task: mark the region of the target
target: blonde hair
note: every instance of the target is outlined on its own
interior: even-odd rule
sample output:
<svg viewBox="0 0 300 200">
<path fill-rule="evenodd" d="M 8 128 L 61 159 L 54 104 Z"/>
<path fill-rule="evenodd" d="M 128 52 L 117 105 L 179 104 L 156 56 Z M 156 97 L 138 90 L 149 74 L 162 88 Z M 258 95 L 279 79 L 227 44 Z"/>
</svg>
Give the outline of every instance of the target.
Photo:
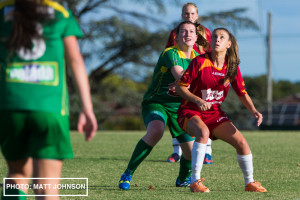
<svg viewBox="0 0 300 200">
<path fill-rule="evenodd" d="M 185 4 L 184 4 L 182 8 L 182 15 L 184 11 L 184 9 L 188 6 L 194 6 L 196 10 L 197 15 L 198 13 L 198 9 L 196 5 L 197 4 L 191 3 L 193 2 L 189 2 Z M 198 22 L 198 19 L 197 20 Z"/>
<path fill-rule="evenodd" d="M 214 29 L 213 33 L 217 31 L 218 30 L 223 30 L 228 33 L 229 37 L 229 41 L 231 41 L 231 46 L 228 48 L 226 53 L 227 57 L 227 69 L 225 77 L 225 81 L 229 80 L 231 82 L 233 81 L 237 73 L 237 68 L 240 63 L 239 55 L 238 50 L 238 46 L 237 41 L 233 34 L 225 28 L 217 28 L 215 29 Z"/>
<path fill-rule="evenodd" d="M 196 42 L 199 46 L 202 46 L 205 50 L 206 51 L 208 50 L 210 45 L 208 41 L 207 40 L 206 35 L 206 31 L 204 26 L 199 23 L 198 18 L 195 23 L 196 25 L 196 30 L 198 38 Z M 196 10 L 197 15 L 198 13 L 198 9 L 195 3 L 189 2 L 187 3 L 185 3 L 182 8 L 182 14 L 184 13 L 184 9 L 186 9 L 186 7 L 191 6 L 193 6 Z"/>
</svg>

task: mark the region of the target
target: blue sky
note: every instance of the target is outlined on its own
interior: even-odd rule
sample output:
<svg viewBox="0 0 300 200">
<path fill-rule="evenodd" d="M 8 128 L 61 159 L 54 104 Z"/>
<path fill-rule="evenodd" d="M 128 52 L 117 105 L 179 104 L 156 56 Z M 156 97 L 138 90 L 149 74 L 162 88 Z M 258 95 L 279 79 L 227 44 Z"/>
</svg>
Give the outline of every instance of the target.
<svg viewBox="0 0 300 200">
<path fill-rule="evenodd" d="M 205 15 L 211 12 L 214 12 L 230 10 L 236 8 L 248 8 L 247 13 L 244 15 L 255 21 L 261 29 L 258 31 L 238 31 L 235 35 L 238 41 L 240 57 L 241 62 L 240 67 L 243 76 L 257 76 L 266 74 L 267 70 L 266 51 L 267 15 L 269 11 L 272 15 L 272 34 L 271 65 L 272 69 L 271 72 L 272 76 L 275 81 L 286 80 L 293 82 L 300 82 L 300 62 L 295 62 L 296 58 L 300 56 L 300 0 L 235 0 L 200 0 L 196 1 L 188 0 L 181 0 L 182 5 L 187 2 L 195 2 L 198 8 L 199 15 Z M 154 16 L 162 21 L 163 26 L 172 28 L 172 22 L 179 21 L 181 20 L 181 6 L 177 6 L 170 4 L 165 14 L 155 14 Z M 122 9 L 140 11 L 138 12 L 152 14 L 140 4 L 134 4 L 128 0 L 118 2 Z M 144 26 L 148 26 L 147 22 L 144 22 Z M 215 27 L 208 27 L 212 31 Z M 108 15 L 102 12 L 101 15 Z"/>
</svg>

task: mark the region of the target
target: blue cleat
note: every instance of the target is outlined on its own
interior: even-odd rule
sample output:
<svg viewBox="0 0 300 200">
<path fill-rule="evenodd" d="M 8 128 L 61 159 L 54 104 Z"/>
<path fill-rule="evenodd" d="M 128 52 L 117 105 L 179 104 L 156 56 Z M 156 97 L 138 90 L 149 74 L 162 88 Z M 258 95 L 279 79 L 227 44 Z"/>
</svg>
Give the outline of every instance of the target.
<svg viewBox="0 0 300 200">
<path fill-rule="evenodd" d="M 126 173 L 122 174 L 122 175 L 119 182 L 119 188 L 125 190 L 129 190 L 130 186 L 130 182 L 132 178 L 132 175 L 129 173 Z"/>
<path fill-rule="evenodd" d="M 168 162 L 174 163 L 180 161 L 180 156 L 176 153 L 171 154 L 168 158 L 167 161 Z"/>
<path fill-rule="evenodd" d="M 191 178 L 186 179 L 188 180 L 183 181 L 179 181 L 178 177 L 176 180 L 176 187 L 189 187 L 191 182 Z"/>
<path fill-rule="evenodd" d="M 212 155 L 206 153 L 205 156 L 203 163 L 204 164 L 212 164 L 213 160 L 212 162 Z"/>
</svg>

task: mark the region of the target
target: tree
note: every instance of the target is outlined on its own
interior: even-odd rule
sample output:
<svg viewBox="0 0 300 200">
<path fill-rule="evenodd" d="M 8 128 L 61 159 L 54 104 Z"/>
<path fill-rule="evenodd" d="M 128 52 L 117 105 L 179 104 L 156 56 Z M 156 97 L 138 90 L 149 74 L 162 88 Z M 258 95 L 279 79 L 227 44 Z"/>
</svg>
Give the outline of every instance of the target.
<svg viewBox="0 0 300 200">
<path fill-rule="evenodd" d="M 170 3 L 168 0 L 131 0 L 130 2 L 147 8 L 149 14 L 144 14 L 135 7 L 130 10 L 126 10 L 117 6 L 122 2 L 129 2 L 128 0 L 58 0 L 64 5 L 72 11 L 77 19 L 85 35 L 84 39 L 80 40 L 80 44 L 87 66 L 92 63 L 95 68 L 89 68 L 89 73 L 96 115 L 101 124 L 107 123 L 107 119 L 119 115 L 119 111 L 131 104 L 140 107 L 140 103 L 144 92 L 139 89 L 128 87 L 129 82 L 125 83 L 121 82 L 125 79 L 107 76 L 120 72 L 120 69 L 127 69 L 121 72 L 129 72 L 130 78 L 136 80 L 149 80 L 150 74 L 144 72 L 151 67 L 154 67 L 160 54 L 164 48 L 170 31 L 178 22 L 171 24 L 165 24 L 160 20 Z M 232 27 L 233 30 L 245 28 L 257 30 L 257 26 L 252 20 L 240 16 L 245 13 L 246 9 L 235 9 L 218 13 L 212 13 L 199 19 L 203 22 L 207 22 L 211 21 L 215 26 L 219 25 L 228 27 Z M 74 127 L 79 107 L 79 100 L 74 94 L 75 90 L 72 84 L 68 83 L 70 93 L 71 107 L 70 112 L 71 126 Z M 132 117 L 131 121 L 125 120 L 124 124 L 134 124 L 138 128 L 141 123 L 136 120 L 134 114 L 118 120 L 114 119 L 112 124 L 120 124 L 122 120 Z M 108 10 L 113 11 L 112 15 L 105 17 L 98 14 Z M 172 3 L 182 7 L 183 2 L 181 0 L 173 0 Z M 141 73 L 145 76 L 141 78 Z M 68 81 L 72 80 L 68 77 Z M 141 116 L 137 117 L 141 120 Z"/>
<path fill-rule="evenodd" d="M 119 2 L 123 2 L 127 0 L 58 0 L 63 4 L 73 11 L 85 33 L 85 37 L 81 42 L 82 49 L 86 60 L 97 64 L 95 68 L 90 71 L 90 78 L 93 88 L 92 92 L 97 92 L 97 85 L 107 76 L 118 69 L 134 65 L 137 69 L 145 71 L 145 67 L 154 67 L 159 54 L 163 49 L 172 26 L 164 24 L 160 19 L 168 8 L 170 2 L 166 0 L 131 0 L 130 2 L 147 8 L 149 14 L 145 14 L 138 10 L 134 7 L 129 11 L 119 7 Z M 252 20 L 242 16 L 248 9 L 242 8 L 216 13 L 210 13 L 209 15 L 200 17 L 200 22 L 211 22 L 211 24 L 232 27 L 233 31 L 241 28 L 258 30 L 258 26 Z M 100 13 L 109 10 L 113 12 L 112 16 L 99 18 L 92 13 L 96 12 Z M 174 0 L 173 3 L 180 7 L 183 4 L 181 0 Z M 154 26 L 159 27 L 156 31 L 150 29 Z"/>
</svg>

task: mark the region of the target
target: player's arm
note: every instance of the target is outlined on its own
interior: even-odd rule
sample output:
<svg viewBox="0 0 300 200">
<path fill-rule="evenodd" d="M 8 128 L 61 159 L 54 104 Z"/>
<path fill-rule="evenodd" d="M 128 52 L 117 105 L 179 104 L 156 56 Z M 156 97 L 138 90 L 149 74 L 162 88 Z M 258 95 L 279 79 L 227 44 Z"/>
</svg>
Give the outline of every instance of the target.
<svg viewBox="0 0 300 200">
<path fill-rule="evenodd" d="M 201 111 L 205 111 L 210 109 L 211 108 L 211 104 L 205 101 L 198 96 L 194 95 L 187 87 L 183 85 L 177 84 L 175 88 L 175 90 L 176 94 L 177 94 L 183 98 L 189 101 L 194 103 L 199 107 Z"/>
<path fill-rule="evenodd" d="M 254 117 L 255 118 L 257 119 L 257 124 L 255 125 L 259 126 L 262 122 L 263 118 L 261 113 L 257 111 L 249 95 L 248 94 L 244 94 L 246 95 L 238 96 L 240 100 L 243 104 L 251 113 Z"/>
<path fill-rule="evenodd" d="M 176 65 L 171 68 L 171 72 L 175 80 L 175 82 L 171 83 L 168 85 L 169 89 L 170 90 L 174 92 L 175 92 L 175 86 L 177 85 L 176 81 L 178 81 L 181 77 L 185 71 L 181 66 L 177 65 Z"/>
<path fill-rule="evenodd" d="M 184 72 L 183 68 L 181 66 L 177 65 L 176 65 L 171 68 L 171 72 L 176 81 L 180 79 Z"/>
<path fill-rule="evenodd" d="M 83 130 L 85 133 L 85 139 L 88 141 L 92 139 L 95 135 L 97 130 L 97 123 L 96 118 L 94 114 L 92 102 L 91 98 L 90 89 L 88 78 L 85 67 L 84 61 L 80 52 L 76 36 L 68 36 L 63 39 L 63 44 L 64 42 L 66 60 L 69 67 L 70 67 L 74 77 L 76 85 L 77 86 L 82 105 L 82 109 L 79 118 L 77 126 L 78 130 L 81 133 Z"/>
</svg>

